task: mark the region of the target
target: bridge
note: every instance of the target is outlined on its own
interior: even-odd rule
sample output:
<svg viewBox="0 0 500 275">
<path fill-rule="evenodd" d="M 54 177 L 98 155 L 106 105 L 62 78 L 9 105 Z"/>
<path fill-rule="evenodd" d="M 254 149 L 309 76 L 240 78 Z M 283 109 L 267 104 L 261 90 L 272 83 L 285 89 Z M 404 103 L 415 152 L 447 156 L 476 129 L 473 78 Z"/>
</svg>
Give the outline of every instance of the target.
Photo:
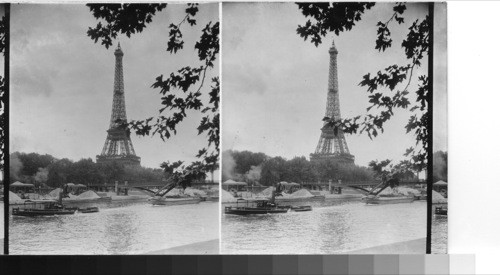
<svg viewBox="0 0 500 275">
<path fill-rule="evenodd" d="M 386 182 L 372 180 L 372 181 L 343 182 L 327 182 L 329 183 L 322 182 L 314 183 L 309 185 L 307 184 L 302 184 L 301 187 L 310 187 L 311 189 L 318 188 L 323 188 L 327 186 L 334 188 L 346 188 L 346 187 L 354 189 L 366 195 L 372 194 L 376 195 L 380 193 L 388 187 L 393 186 L 410 186 L 426 184 L 426 181 L 414 180 L 407 180 L 399 181 L 392 179 Z"/>
<path fill-rule="evenodd" d="M 331 187 L 368 187 L 380 185 L 381 181 L 372 180 L 370 181 L 351 181 L 331 182 Z M 422 180 L 401 180 L 403 181 L 399 181 L 399 185 L 410 186 L 418 185 L 422 184 L 426 184 L 426 181 Z M 330 184 L 329 182 L 307 182 L 300 184 L 303 187 L 329 186 Z"/>
<path fill-rule="evenodd" d="M 148 192 L 149 193 L 153 193 L 161 189 L 166 186 L 169 182 L 160 181 L 155 182 L 120 182 L 116 183 L 98 184 L 91 184 L 87 185 L 89 189 L 96 191 L 108 191 L 113 190 L 116 188 L 119 190 L 136 189 Z M 191 184 L 192 187 L 209 186 L 218 186 L 220 182 L 214 181 L 196 181 Z"/>
<path fill-rule="evenodd" d="M 138 188 L 160 188 L 164 187 L 167 183 L 168 182 L 151 182 L 149 183 L 129 183 L 125 185 L 126 184 L 119 184 L 119 187 Z M 192 187 L 201 186 L 208 186 L 206 185 L 214 186 L 214 185 L 218 186 L 220 182 L 212 181 L 195 181 L 197 182 L 192 182 L 191 185 Z"/>
</svg>

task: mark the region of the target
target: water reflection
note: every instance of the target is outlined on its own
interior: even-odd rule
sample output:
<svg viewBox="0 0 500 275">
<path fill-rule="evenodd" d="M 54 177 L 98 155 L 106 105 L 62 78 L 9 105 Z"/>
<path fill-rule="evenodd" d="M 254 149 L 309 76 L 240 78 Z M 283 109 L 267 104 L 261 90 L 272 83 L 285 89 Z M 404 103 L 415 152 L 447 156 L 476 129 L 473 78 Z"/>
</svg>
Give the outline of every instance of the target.
<svg viewBox="0 0 500 275">
<path fill-rule="evenodd" d="M 126 253 L 131 250 L 132 244 L 136 241 L 135 237 L 137 234 L 137 229 L 135 228 L 135 224 L 131 221 L 137 218 L 134 212 L 127 211 L 127 213 L 115 213 L 108 215 L 108 219 L 105 223 L 105 235 L 110 237 L 106 241 L 106 248 L 109 253 Z"/>
<path fill-rule="evenodd" d="M 218 238 L 219 232 L 218 214 L 219 210 L 218 204 L 213 202 L 205 202 L 194 205 L 163 206 L 155 207 L 145 203 L 132 203 L 124 204 L 120 207 L 113 205 L 101 208 L 99 213 L 84 214 L 78 213 L 74 215 L 32 218 L 28 217 L 10 217 L 10 254 L 131 254 L 144 253 Z"/>
<path fill-rule="evenodd" d="M 365 248 L 392 243 L 425 238 L 426 234 L 426 202 L 421 202 L 368 206 L 358 201 L 329 201 L 313 203 L 314 211 L 281 214 L 246 216 L 222 215 L 222 253 L 249 254 L 311 254 L 342 253 Z"/>
<path fill-rule="evenodd" d="M 432 219 L 432 223 L 431 252 L 434 254 L 447 254 L 448 227 L 448 221 L 447 216 L 439 216 L 433 215 Z M 433 214 L 435 209 L 435 205 L 433 208 Z"/>
</svg>

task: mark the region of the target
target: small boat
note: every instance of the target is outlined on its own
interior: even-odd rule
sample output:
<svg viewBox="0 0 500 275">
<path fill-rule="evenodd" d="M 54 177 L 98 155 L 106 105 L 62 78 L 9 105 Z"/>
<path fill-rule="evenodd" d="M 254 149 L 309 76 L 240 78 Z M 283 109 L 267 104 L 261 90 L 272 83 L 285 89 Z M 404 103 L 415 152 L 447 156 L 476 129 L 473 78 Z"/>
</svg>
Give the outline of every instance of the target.
<svg viewBox="0 0 500 275">
<path fill-rule="evenodd" d="M 410 203 L 414 201 L 416 199 L 412 196 L 376 196 L 371 195 L 364 197 L 362 200 L 366 202 L 366 204 L 387 204 L 406 203 Z"/>
<path fill-rule="evenodd" d="M 435 215 L 442 216 L 447 216 L 447 208 L 445 208 L 441 206 L 437 207 L 435 209 Z"/>
<path fill-rule="evenodd" d="M 98 207 L 90 207 L 83 209 L 81 209 L 77 210 L 81 213 L 92 213 L 99 212 L 99 211 Z"/>
<path fill-rule="evenodd" d="M 149 201 L 154 205 L 176 205 L 191 204 L 195 204 L 199 203 L 203 200 L 202 199 L 198 197 L 183 197 L 177 196 L 173 197 L 162 197 L 156 196 L 149 199 Z"/>
<path fill-rule="evenodd" d="M 45 216 L 64 215 L 68 215 L 75 214 L 76 211 L 72 210 L 60 209 L 47 209 L 43 210 L 39 209 L 19 209 L 15 208 L 17 209 L 13 209 L 12 214 L 15 216 L 28 216 L 32 217 L 39 216 Z"/>
<path fill-rule="evenodd" d="M 312 211 L 312 207 L 310 206 L 292 206 L 290 209 L 291 211 L 296 212 L 301 212 Z"/>
<path fill-rule="evenodd" d="M 237 206 L 229 206 L 225 207 L 225 214 L 243 215 L 262 214 L 268 214 L 287 213 L 290 209 L 290 207 L 281 207 L 267 200 L 258 200 L 250 201 L 241 199 L 237 201 Z M 250 203 L 256 203 L 256 206 L 250 206 Z M 239 203 L 244 200 L 247 203 Z"/>
</svg>

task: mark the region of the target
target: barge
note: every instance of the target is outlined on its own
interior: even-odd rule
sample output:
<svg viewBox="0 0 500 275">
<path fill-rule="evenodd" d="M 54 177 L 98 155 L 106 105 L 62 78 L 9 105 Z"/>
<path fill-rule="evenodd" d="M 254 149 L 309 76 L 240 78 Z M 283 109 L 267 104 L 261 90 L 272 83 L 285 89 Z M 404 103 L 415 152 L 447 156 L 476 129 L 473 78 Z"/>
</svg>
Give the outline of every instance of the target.
<svg viewBox="0 0 500 275">
<path fill-rule="evenodd" d="M 291 212 L 301 212 L 312 211 L 312 206 L 280 206 L 275 203 L 268 200 L 254 200 L 250 201 L 248 200 L 240 199 L 236 202 L 237 206 L 229 206 L 225 207 L 224 214 L 243 215 L 266 214 L 275 214 Z"/>
<path fill-rule="evenodd" d="M 415 197 L 411 196 L 376 196 L 370 195 L 372 196 L 367 196 L 362 199 L 362 200 L 366 202 L 366 204 L 387 204 L 406 203 L 412 203 L 415 199 Z"/>
<path fill-rule="evenodd" d="M 12 208 L 12 215 L 15 216 L 35 217 L 42 216 L 68 215 L 74 214 L 78 210 L 74 209 L 67 209 L 56 201 L 54 200 L 28 200 L 24 202 L 22 209 L 21 207 Z"/>
<path fill-rule="evenodd" d="M 202 199 L 198 197 L 186 197 L 174 196 L 170 196 L 164 197 L 156 196 L 149 199 L 149 200 L 152 205 L 175 205 L 192 204 L 196 204 L 201 203 Z"/>
</svg>

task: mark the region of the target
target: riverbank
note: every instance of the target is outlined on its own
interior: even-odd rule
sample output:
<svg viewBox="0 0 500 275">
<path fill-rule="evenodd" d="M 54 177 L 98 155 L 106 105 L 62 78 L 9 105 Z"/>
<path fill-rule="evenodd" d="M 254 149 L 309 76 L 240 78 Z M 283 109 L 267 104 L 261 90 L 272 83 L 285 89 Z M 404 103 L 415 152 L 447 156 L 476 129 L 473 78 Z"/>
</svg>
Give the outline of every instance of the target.
<svg viewBox="0 0 500 275">
<path fill-rule="evenodd" d="M 153 255 L 204 255 L 219 254 L 219 239 L 215 239 L 209 241 L 199 242 L 187 245 L 178 246 L 166 249 L 154 251 L 146 254 Z"/>
<path fill-rule="evenodd" d="M 368 248 L 347 252 L 346 254 L 425 254 L 426 250 L 426 241 L 425 237 L 420 239 L 417 239 L 409 241 L 400 242 L 384 245 L 376 246 Z"/>
</svg>

